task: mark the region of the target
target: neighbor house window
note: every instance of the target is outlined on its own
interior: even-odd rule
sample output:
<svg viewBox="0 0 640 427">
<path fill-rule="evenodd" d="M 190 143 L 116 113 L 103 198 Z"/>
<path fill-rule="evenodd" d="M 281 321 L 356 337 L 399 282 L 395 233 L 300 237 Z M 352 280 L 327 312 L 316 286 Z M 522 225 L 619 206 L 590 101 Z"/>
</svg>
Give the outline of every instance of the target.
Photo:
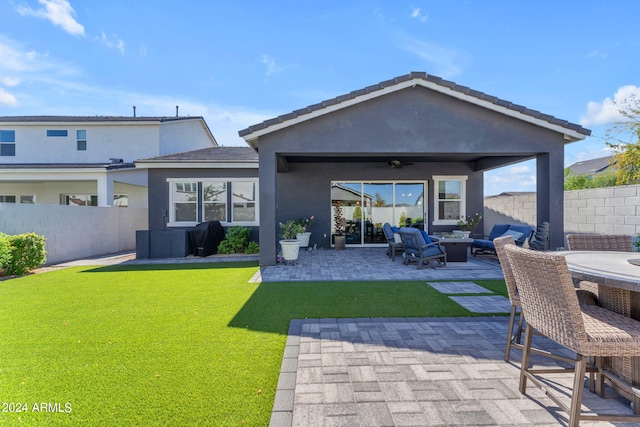
<svg viewBox="0 0 640 427">
<path fill-rule="evenodd" d="M 67 137 L 68 135 L 68 131 L 66 130 L 47 130 L 46 132 L 46 136 L 49 137 Z"/>
<path fill-rule="evenodd" d="M 466 217 L 466 205 L 465 201 L 466 197 L 466 186 L 467 176 L 433 176 L 435 194 L 434 207 L 434 224 L 446 225 L 451 224 L 456 224 L 460 218 Z"/>
<path fill-rule="evenodd" d="M 202 179 L 192 182 L 187 182 L 168 179 L 170 191 L 170 204 L 169 225 L 178 226 L 188 226 L 207 221 L 219 221 L 225 225 L 258 225 L 258 216 L 257 201 L 258 187 L 256 179 L 237 179 L 232 181 L 224 179 L 210 180 Z"/>
<path fill-rule="evenodd" d="M 98 206 L 98 196 L 95 194 L 60 194 L 60 205 L 77 206 Z M 124 207 L 128 206 L 128 196 L 121 194 L 115 194 L 114 197 L 114 201 L 113 206 Z"/>
<path fill-rule="evenodd" d="M 19 198 L 21 204 L 35 204 L 35 195 L 20 195 Z"/>
<path fill-rule="evenodd" d="M 0 203 L 16 203 L 16 196 L 14 195 L 0 195 Z"/>
<path fill-rule="evenodd" d="M 77 146 L 77 151 L 86 151 L 87 149 L 86 130 L 77 130 L 76 132 Z"/>
<path fill-rule="evenodd" d="M 85 194 L 63 194 L 60 198 L 60 204 L 64 205 L 73 206 L 98 206 L 98 199 L 97 195 Z"/>
<path fill-rule="evenodd" d="M 7 157 L 11 156 L 15 156 L 15 130 L 0 130 L 0 156 L 5 156 Z"/>
</svg>

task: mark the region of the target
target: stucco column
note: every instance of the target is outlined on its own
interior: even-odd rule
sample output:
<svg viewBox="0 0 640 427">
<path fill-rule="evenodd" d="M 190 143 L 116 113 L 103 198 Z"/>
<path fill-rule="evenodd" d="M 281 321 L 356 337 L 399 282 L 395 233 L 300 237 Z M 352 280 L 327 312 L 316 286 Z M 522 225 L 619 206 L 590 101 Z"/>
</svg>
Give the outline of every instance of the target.
<svg viewBox="0 0 640 427">
<path fill-rule="evenodd" d="M 97 186 L 98 206 L 109 206 L 113 205 L 114 195 L 114 184 L 113 179 L 109 177 L 107 173 L 99 176 L 97 180 Z"/>
<path fill-rule="evenodd" d="M 276 264 L 277 247 L 278 243 L 277 239 L 276 230 L 277 226 L 276 221 L 277 200 L 276 196 L 277 192 L 276 187 L 277 181 L 276 156 L 273 152 L 266 150 L 261 150 L 259 160 L 260 204 L 260 225 L 259 232 L 260 254 L 260 265 L 267 266 Z"/>
<path fill-rule="evenodd" d="M 537 172 L 537 223 L 540 224 L 545 221 L 548 221 L 550 225 L 550 251 L 564 246 L 564 146 L 561 146 L 552 152 L 540 154 L 536 156 Z"/>
</svg>

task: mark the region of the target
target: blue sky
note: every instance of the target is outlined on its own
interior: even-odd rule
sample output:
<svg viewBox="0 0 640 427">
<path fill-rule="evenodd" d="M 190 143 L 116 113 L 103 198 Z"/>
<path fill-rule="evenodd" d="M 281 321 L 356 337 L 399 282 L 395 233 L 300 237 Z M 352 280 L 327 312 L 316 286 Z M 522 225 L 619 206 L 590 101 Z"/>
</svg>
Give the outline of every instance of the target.
<svg viewBox="0 0 640 427">
<path fill-rule="evenodd" d="M 134 104 L 138 115 L 174 115 L 177 104 L 181 115 L 203 116 L 221 145 L 246 145 L 236 132 L 261 121 L 413 71 L 423 71 L 591 129 L 594 136 L 565 147 L 565 166 L 581 160 L 609 155 L 603 140 L 606 129 L 619 117 L 612 102 L 640 92 L 640 25 L 640 1 L 417 1 L 331 1 L 314 2 L 254 1 L 158 1 L 0 0 L 0 115 L 131 115 Z M 486 173 L 485 194 L 535 190 L 535 163 L 528 162 Z"/>
</svg>

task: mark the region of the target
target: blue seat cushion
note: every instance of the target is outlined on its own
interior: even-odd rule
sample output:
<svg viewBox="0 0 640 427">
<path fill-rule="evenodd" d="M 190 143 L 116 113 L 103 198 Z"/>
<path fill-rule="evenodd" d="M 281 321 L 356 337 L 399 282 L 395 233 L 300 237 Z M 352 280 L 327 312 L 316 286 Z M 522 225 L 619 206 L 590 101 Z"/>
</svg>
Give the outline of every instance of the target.
<svg viewBox="0 0 640 427">
<path fill-rule="evenodd" d="M 422 230 L 420 230 L 423 237 L 427 245 L 428 244 L 433 242 L 429 236 L 426 231 Z"/>
<path fill-rule="evenodd" d="M 510 225 L 508 224 L 497 224 L 493 226 L 491 231 L 487 239 L 488 240 L 492 240 L 503 235 L 508 229 L 509 231 Z"/>
</svg>

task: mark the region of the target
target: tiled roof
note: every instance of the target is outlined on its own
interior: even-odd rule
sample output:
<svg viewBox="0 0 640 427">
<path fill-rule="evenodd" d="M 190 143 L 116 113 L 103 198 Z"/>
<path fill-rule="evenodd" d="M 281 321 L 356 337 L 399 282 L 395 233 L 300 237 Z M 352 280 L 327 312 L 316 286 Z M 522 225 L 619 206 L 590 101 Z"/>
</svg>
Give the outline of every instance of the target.
<svg viewBox="0 0 640 427">
<path fill-rule="evenodd" d="M 258 162 L 258 153 L 253 149 L 249 147 L 210 147 L 196 150 L 144 159 L 138 160 L 135 163 L 146 163 L 183 162 L 185 163 L 194 162 Z"/>
<path fill-rule="evenodd" d="M 5 164 L 0 165 L 0 170 L 19 169 L 91 169 L 100 168 L 108 170 L 133 168 L 136 166 L 132 163 L 37 163 L 31 164 L 25 163 Z"/>
<path fill-rule="evenodd" d="M 613 158 L 613 156 L 603 157 L 594 159 L 577 162 L 573 164 L 568 167 L 572 173 L 576 175 L 593 174 L 601 172 L 608 168 L 612 166 L 610 162 Z"/>
<path fill-rule="evenodd" d="M 197 119 L 204 120 L 202 116 L 184 117 L 138 116 L 135 117 L 131 116 L 0 116 L 0 123 L 14 122 L 19 123 L 42 122 L 57 123 L 80 122 L 142 122 L 149 121 L 166 122 Z"/>
<path fill-rule="evenodd" d="M 579 125 L 518 105 L 455 83 L 423 72 L 411 72 L 411 73 L 358 90 L 291 112 L 249 127 L 239 131 L 239 136 L 244 137 L 253 133 L 284 122 L 295 119 L 350 100 L 395 86 L 409 81 L 416 80 L 427 82 L 460 94 L 464 96 L 472 98 L 537 119 L 565 128 L 586 136 L 590 135 L 591 131 Z"/>
</svg>

